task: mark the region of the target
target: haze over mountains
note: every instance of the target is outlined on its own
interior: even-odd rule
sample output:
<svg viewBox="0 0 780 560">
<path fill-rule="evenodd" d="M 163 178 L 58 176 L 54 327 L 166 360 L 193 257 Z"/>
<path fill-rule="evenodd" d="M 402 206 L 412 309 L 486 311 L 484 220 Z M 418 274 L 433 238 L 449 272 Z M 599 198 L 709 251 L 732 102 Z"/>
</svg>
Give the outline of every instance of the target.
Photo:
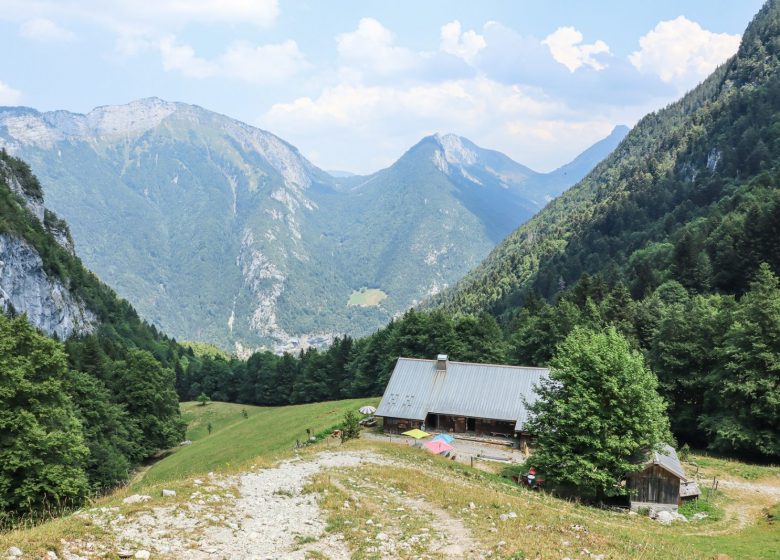
<svg viewBox="0 0 780 560">
<path fill-rule="evenodd" d="M 50 206 L 69 223 L 85 264 L 136 306 L 143 316 L 177 338 L 209 341 L 240 352 L 266 344 L 279 350 L 326 343 L 333 334 L 366 334 L 385 324 L 391 317 L 458 280 L 481 261 L 501 239 L 579 179 L 614 149 L 628 131 L 622 126 L 567 165 L 547 174 L 537 173 L 498 152 L 482 149 L 464 138 L 450 134 L 425 137 L 388 168 L 367 176 L 325 172 L 309 162 L 297 149 L 272 134 L 199 107 L 150 98 L 119 106 L 97 108 L 86 115 L 57 111 L 42 113 L 26 108 L 0 108 L 0 145 L 28 161 L 43 184 Z"/>
</svg>

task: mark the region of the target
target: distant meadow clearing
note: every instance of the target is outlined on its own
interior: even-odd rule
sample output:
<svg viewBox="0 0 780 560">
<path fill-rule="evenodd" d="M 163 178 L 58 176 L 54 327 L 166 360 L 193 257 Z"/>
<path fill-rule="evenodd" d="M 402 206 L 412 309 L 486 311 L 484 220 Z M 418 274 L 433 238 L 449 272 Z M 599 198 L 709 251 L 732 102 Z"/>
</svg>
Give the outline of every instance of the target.
<svg viewBox="0 0 780 560">
<path fill-rule="evenodd" d="M 380 289 L 374 288 L 364 288 L 353 292 L 350 296 L 348 302 L 348 306 L 372 307 L 376 306 L 382 301 L 388 297 L 386 293 Z"/>
</svg>

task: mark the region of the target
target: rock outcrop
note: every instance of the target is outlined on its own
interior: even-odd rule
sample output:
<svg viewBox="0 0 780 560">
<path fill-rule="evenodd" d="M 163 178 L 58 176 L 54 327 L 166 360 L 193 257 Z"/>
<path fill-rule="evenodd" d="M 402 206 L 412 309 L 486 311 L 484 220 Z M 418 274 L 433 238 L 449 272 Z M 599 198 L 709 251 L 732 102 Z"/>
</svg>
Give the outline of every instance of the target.
<svg viewBox="0 0 780 560">
<path fill-rule="evenodd" d="M 96 315 L 54 274 L 45 266 L 38 249 L 18 231 L 26 231 L 25 227 L 19 228 L 18 223 L 28 222 L 32 229 L 41 228 L 58 244 L 64 248 L 70 255 L 74 255 L 73 243 L 67 224 L 45 207 L 41 187 L 24 163 L 4 155 L 0 160 L 0 188 L 6 188 L 24 204 L 24 210 L 13 204 L 4 209 L 4 218 L 17 225 L 4 228 L 0 236 L 0 311 L 26 314 L 31 324 L 50 335 L 55 335 L 62 339 L 92 332 L 98 324 Z"/>
<path fill-rule="evenodd" d="M 97 317 L 58 280 L 50 277 L 45 270 L 40 256 L 34 248 L 24 240 L 9 234 L 0 234 L 0 307 L 6 312 L 11 309 L 18 314 L 25 313 L 31 324 L 49 334 L 64 339 L 74 334 L 85 334 L 93 331 L 97 324 Z"/>
</svg>

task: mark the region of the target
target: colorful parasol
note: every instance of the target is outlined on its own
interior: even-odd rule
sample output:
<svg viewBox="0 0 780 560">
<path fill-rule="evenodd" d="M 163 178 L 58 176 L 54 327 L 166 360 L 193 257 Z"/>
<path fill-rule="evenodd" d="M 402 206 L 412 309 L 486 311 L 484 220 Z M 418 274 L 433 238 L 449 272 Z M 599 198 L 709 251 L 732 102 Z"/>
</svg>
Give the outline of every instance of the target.
<svg viewBox="0 0 780 560">
<path fill-rule="evenodd" d="M 430 434 L 421 430 L 415 428 L 415 429 L 410 430 L 402 433 L 404 435 L 417 439 L 428 437 Z"/>
<path fill-rule="evenodd" d="M 430 451 L 435 454 L 440 454 L 454 449 L 453 445 L 450 445 L 444 441 L 439 439 L 435 439 L 425 443 L 424 446 Z"/>
</svg>

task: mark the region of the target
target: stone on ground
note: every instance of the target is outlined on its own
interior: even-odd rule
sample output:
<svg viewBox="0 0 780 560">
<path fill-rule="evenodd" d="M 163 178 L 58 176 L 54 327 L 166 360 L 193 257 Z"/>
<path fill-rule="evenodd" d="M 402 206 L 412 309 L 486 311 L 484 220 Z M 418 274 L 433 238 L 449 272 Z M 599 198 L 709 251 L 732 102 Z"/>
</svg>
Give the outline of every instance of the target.
<svg viewBox="0 0 780 560">
<path fill-rule="evenodd" d="M 131 504 L 142 503 L 147 501 L 151 499 L 151 497 L 147 495 L 142 495 L 137 494 L 129 496 L 123 499 L 123 504 Z"/>
</svg>

